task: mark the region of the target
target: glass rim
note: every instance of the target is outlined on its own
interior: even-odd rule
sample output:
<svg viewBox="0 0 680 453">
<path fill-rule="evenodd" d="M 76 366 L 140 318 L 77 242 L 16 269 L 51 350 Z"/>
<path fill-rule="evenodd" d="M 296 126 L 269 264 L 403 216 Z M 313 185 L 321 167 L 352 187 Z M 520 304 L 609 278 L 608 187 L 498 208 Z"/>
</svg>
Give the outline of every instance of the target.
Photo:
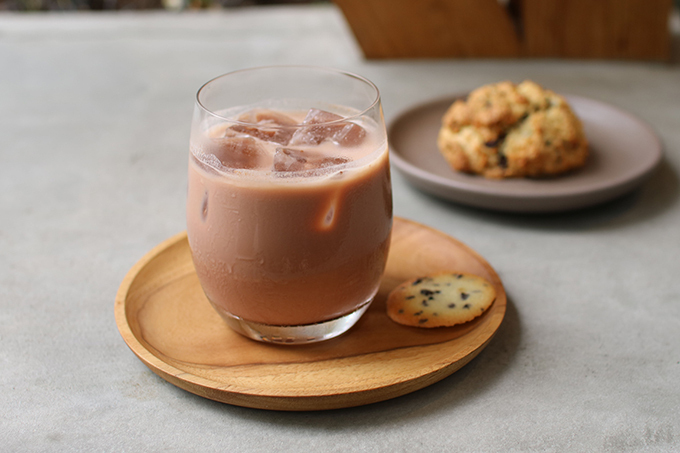
<svg viewBox="0 0 680 453">
<path fill-rule="evenodd" d="M 381 97 L 378 87 L 368 79 L 355 73 L 334 68 L 321 66 L 305 65 L 269 65 L 241 69 L 228 72 L 215 77 L 204 83 L 198 90 L 196 94 L 196 105 L 208 114 L 219 119 L 235 124 L 250 125 L 255 124 L 220 115 L 210 109 L 201 102 L 200 97 L 204 89 L 214 82 L 231 75 L 268 69 L 310 69 L 345 76 L 363 82 L 374 90 L 375 96 L 368 106 L 362 110 L 350 116 L 331 121 L 327 121 L 319 123 L 315 123 L 314 126 L 331 125 L 348 121 L 359 118 L 377 106 L 380 102 Z M 309 126 L 301 123 L 293 125 L 267 125 L 267 129 L 288 129 Z"/>
</svg>

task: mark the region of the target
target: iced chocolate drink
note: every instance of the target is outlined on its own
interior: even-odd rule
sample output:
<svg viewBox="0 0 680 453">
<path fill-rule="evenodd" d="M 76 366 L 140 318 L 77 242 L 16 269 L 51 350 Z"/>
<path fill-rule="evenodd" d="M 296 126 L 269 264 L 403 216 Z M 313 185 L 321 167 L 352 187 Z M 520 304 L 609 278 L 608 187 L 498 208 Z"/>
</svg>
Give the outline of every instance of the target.
<svg viewBox="0 0 680 453">
<path fill-rule="evenodd" d="M 236 104 L 212 103 L 208 96 L 217 89 L 207 90 L 211 83 L 227 81 L 233 74 L 219 78 L 200 89 L 192 133 L 188 183 L 187 222 L 189 240 L 196 271 L 206 296 L 230 326 L 242 334 L 259 340 L 286 343 L 319 341 L 339 335 L 357 321 L 376 294 L 387 258 L 392 222 L 392 206 L 387 144 L 377 91 L 372 84 L 356 76 L 315 68 L 260 68 L 276 77 L 279 87 L 271 93 L 258 92 L 260 97 Z M 315 89 L 313 81 L 320 77 L 325 82 Z M 291 77 L 294 81 L 292 89 L 283 82 Z M 328 78 L 337 79 L 336 86 L 328 84 Z M 368 96 L 360 103 L 362 89 Z M 244 80 L 245 71 L 234 74 Z M 348 91 L 344 104 L 339 99 Z M 310 79 L 300 85 L 302 76 Z"/>
</svg>

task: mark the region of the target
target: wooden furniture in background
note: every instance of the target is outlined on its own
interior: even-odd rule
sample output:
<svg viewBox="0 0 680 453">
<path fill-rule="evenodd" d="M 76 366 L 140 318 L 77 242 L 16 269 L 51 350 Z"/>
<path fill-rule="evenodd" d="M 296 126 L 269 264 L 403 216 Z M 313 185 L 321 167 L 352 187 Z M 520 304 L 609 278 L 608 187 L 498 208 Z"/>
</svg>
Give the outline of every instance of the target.
<svg viewBox="0 0 680 453">
<path fill-rule="evenodd" d="M 668 22 L 673 0 L 520 0 L 520 17 L 524 32 L 523 49 L 526 56 L 545 57 L 644 59 L 667 59 L 670 51 L 670 34 Z"/>
<path fill-rule="evenodd" d="M 490 0 L 334 0 L 345 16 L 366 58 L 496 57 L 543 57 L 666 60 L 670 57 L 670 31 L 668 22 L 673 0 L 513 0 L 502 2 Z"/>
<path fill-rule="evenodd" d="M 343 12 L 367 58 L 432 57 L 490 57 L 494 56 L 513 57 L 518 56 L 520 49 L 514 26 L 504 7 L 495 0 L 334 0 Z"/>
</svg>

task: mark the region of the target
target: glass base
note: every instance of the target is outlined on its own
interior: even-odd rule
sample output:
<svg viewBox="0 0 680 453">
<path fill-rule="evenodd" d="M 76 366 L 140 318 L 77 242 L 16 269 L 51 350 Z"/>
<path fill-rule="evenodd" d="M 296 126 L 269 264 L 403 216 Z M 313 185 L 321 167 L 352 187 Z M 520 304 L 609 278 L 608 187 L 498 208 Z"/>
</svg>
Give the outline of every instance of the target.
<svg viewBox="0 0 680 453">
<path fill-rule="evenodd" d="M 222 317 L 233 330 L 249 338 L 263 342 L 281 344 L 305 344 L 318 342 L 334 338 L 349 330 L 361 317 L 370 305 L 371 299 L 353 312 L 337 318 L 323 322 L 308 325 L 282 326 L 263 324 L 245 320 L 229 313 L 218 307 L 214 307 Z"/>
</svg>

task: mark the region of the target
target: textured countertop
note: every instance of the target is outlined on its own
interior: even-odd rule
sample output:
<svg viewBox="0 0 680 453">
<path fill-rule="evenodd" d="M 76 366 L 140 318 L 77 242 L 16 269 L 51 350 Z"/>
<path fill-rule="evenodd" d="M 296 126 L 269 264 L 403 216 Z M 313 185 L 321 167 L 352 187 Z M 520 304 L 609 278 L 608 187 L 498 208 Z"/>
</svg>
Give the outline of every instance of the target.
<svg viewBox="0 0 680 453">
<path fill-rule="evenodd" d="M 457 452 L 462 451 L 680 451 L 680 287 L 677 262 L 680 242 L 680 207 L 678 179 L 680 164 L 680 66 L 676 63 L 601 61 L 519 60 L 365 61 L 340 12 L 333 5 L 249 8 L 201 13 L 157 13 L 0 15 L 0 385 L 0 450 L 5 451 L 321 451 Z M 628 111 L 650 123 L 664 144 L 665 159 L 651 180 L 640 189 L 608 204 L 580 211 L 549 215 L 502 214 L 458 205 L 431 197 L 410 187 L 397 170 L 393 172 L 395 215 L 421 222 L 456 237 L 485 257 L 503 279 L 509 300 L 506 318 L 489 346 L 466 367 L 430 387 L 396 399 L 358 408 L 312 413 L 269 412 L 220 404 L 183 391 L 156 376 L 130 351 L 119 335 L 112 312 L 118 285 L 132 265 L 157 243 L 183 230 L 188 136 L 195 92 L 208 79 L 231 70 L 269 64 L 312 64 L 337 67 L 365 75 L 380 87 L 387 120 L 414 103 L 505 79 L 519 82 L 527 77 L 555 90 L 597 99 Z"/>
</svg>

